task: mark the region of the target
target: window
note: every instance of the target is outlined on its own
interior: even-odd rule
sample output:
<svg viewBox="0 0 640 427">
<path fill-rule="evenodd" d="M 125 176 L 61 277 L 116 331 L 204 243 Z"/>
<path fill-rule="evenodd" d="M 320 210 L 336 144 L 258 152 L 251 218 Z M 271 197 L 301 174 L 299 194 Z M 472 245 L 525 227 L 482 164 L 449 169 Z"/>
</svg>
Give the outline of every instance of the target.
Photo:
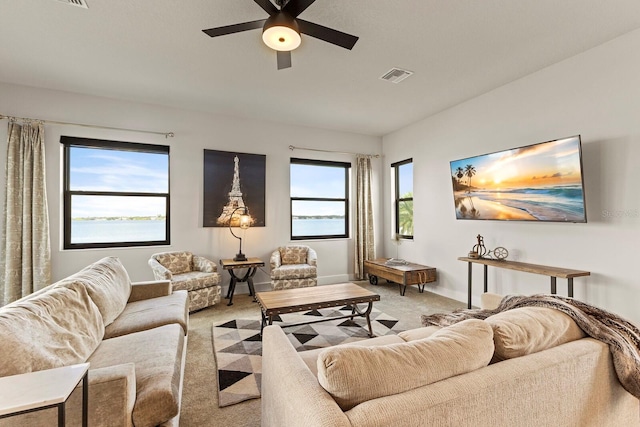
<svg viewBox="0 0 640 427">
<path fill-rule="evenodd" d="M 290 165 L 291 226 L 291 240 L 338 238 L 349 238 L 348 230 L 349 218 L 349 179 L 350 163 L 309 160 L 292 158 Z"/>
<path fill-rule="evenodd" d="M 403 161 L 392 164 L 391 166 L 394 172 L 395 182 L 394 200 L 395 220 L 395 232 L 398 238 L 413 239 L 413 166 L 412 159 L 408 159 Z"/>
<path fill-rule="evenodd" d="M 64 204 L 64 249 L 99 248 L 166 245 L 170 244 L 169 197 L 169 146 L 164 146 L 61 136 L 64 152 Z"/>
</svg>

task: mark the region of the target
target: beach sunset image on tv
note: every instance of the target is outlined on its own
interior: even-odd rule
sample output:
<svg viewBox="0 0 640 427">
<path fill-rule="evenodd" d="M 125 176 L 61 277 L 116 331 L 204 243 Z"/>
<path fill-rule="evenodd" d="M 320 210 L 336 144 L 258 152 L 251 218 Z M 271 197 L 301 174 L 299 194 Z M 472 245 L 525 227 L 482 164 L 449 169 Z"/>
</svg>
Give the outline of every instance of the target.
<svg viewBox="0 0 640 427">
<path fill-rule="evenodd" d="M 586 222 L 586 218 L 581 161 L 581 146 L 580 135 L 566 138 L 454 161 L 450 162 L 456 215 L 457 219 L 538 221 L 573 222 Z"/>
</svg>

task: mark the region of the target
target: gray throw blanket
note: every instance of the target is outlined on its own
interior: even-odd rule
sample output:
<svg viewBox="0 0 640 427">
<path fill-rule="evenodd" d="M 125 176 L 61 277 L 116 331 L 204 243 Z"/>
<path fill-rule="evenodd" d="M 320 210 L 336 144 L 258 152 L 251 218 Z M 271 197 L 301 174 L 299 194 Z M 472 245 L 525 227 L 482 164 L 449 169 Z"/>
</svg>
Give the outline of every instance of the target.
<svg viewBox="0 0 640 427">
<path fill-rule="evenodd" d="M 608 345 L 613 357 L 614 367 L 620 382 L 626 390 L 640 400 L 640 330 L 630 322 L 614 314 L 588 304 L 569 298 L 556 295 L 542 294 L 538 295 L 526 296 L 513 295 L 504 297 L 498 307 L 492 310 L 474 309 L 457 310 L 451 313 L 446 313 L 421 316 L 422 325 L 448 326 L 467 319 L 479 319 L 483 320 L 492 315 L 511 309 L 534 306 L 556 309 L 570 316 L 587 335 Z"/>
</svg>

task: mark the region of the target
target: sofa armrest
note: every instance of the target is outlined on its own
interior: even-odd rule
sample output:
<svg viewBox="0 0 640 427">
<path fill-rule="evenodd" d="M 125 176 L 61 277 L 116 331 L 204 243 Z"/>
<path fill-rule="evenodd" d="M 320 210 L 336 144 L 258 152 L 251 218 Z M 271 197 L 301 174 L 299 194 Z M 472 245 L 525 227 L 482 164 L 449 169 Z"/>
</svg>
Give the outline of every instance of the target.
<svg viewBox="0 0 640 427">
<path fill-rule="evenodd" d="M 270 260 L 270 266 L 272 270 L 281 266 L 282 265 L 282 261 L 280 252 L 277 248 L 271 255 Z"/>
<path fill-rule="evenodd" d="M 158 297 L 171 295 L 172 291 L 171 282 L 168 280 L 158 280 L 154 281 L 148 281 L 132 283 L 131 292 L 128 303 Z"/>
<path fill-rule="evenodd" d="M 312 266 L 317 266 L 317 254 L 315 250 L 311 248 L 308 248 L 307 259 L 307 263 Z"/>
<path fill-rule="evenodd" d="M 150 258 L 148 263 L 152 270 L 156 280 L 171 280 L 173 275 L 172 275 L 171 271 L 158 262 L 155 258 Z"/>
<path fill-rule="evenodd" d="M 206 258 L 197 255 L 193 255 L 193 266 L 194 270 L 207 273 L 212 273 L 217 272 L 217 267 L 216 263 Z"/>
<path fill-rule="evenodd" d="M 321 387 L 316 378 L 303 361 L 279 326 L 267 326 L 263 332 L 262 375 L 262 427 L 276 427 L 299 426 L 311 427 L 330 426 L 335 427 L 352 426 L 347 417 L 330 395 Z"/>
<path fill-rule="evenodd" d="M 135 366 L 132 362 L 108 367 L 89 370 L 89 398 L 92 417 L 89 420 L 89 425 L 100 425 L 106 419 L 111 420 L 109 425 L 132 426 L 132 414 L 136 398 L 136 385 Z M 78 413 L 81 411 L 72 411 Z"/>
</svg>

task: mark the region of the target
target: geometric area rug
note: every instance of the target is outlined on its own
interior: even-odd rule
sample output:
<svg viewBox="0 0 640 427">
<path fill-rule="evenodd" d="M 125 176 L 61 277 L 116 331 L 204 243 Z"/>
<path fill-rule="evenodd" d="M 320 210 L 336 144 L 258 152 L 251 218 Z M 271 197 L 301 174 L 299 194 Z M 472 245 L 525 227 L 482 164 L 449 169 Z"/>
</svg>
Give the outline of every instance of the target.
<svg viewBox="0 0 640 427">
<path fill-rule="evenodd" d="M 261 359 L 262 347 L 260 331 L 261 321 L 257 319 L 237 319 L 212 325 L 214 354 L 218 371 L 218 401 L 219 407 L 229 406 L 243 401 L 260 397 L 261 383 Z M 369 338 L 366 318 L 357 317 L 352 320 L 347 318 L 306 325 L 282 328 L 297 351 L 301 351 L 327 347 L 339 344 L 358 341 Z M 286 314 L 274 318 L 274 324 L 283 324 L 300 323 L 322 317 L 335 317 L 351 313 L 351 307 L 341 307 Z M 397 334 L 402 331 L 394 329 L 398 320 L 373 308 L 370 317 L 374 336 Z"/>
</svg>

